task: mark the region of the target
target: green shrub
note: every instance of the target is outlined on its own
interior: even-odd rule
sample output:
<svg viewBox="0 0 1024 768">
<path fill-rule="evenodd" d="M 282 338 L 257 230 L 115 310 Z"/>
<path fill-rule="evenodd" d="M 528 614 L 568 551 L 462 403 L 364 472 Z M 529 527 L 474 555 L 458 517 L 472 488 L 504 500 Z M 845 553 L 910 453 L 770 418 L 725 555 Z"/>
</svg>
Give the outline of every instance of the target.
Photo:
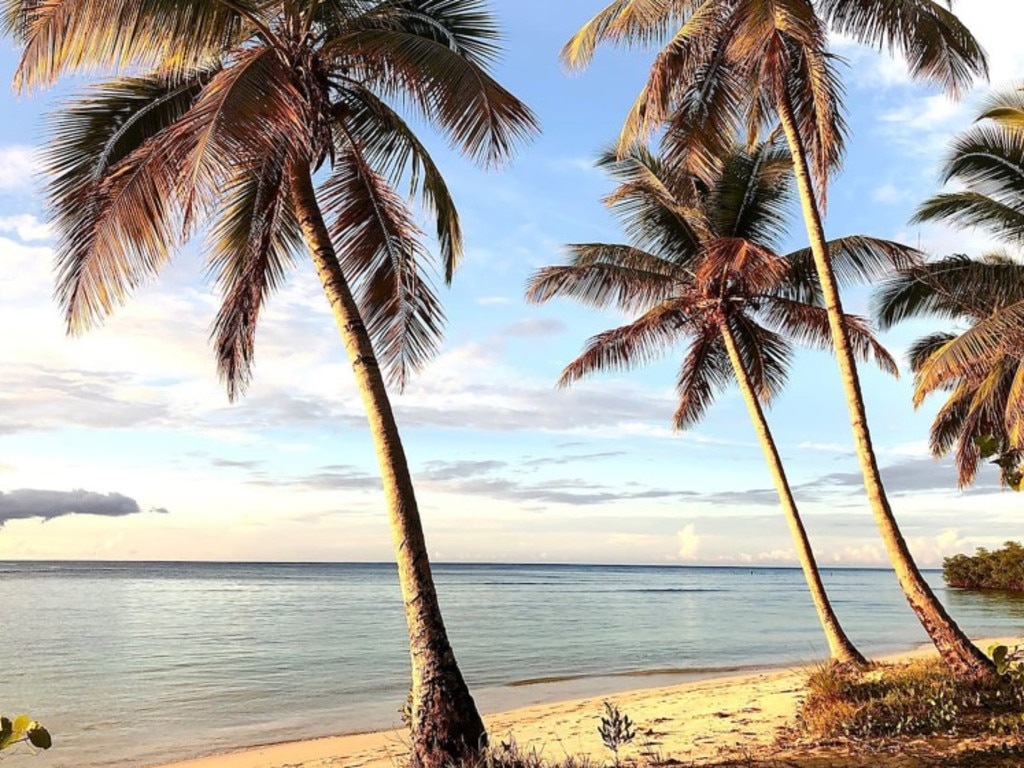
<svg viewBox="0 0 1024 768">
<path fill-rule="evenodd" d="M 1002 549 L 991 551 L 984 548 L 978 548 L 974 556 L 961 554 L 945 558 L 943 564 L 943 575 L 946 582 L 953 587 L 976 589 L 995 589 L 1024 591 L 1024 547 L 1019 542 L 1006 542 Z"/>
<path fill-rule="evenodd" d="M 808 692 L 798 712 L 800 725 L 805 734 L 817 739 L 863 739 L 912 735 L 983 733 L 1006 735 L 1024 735 L 1024 682 L 1019 678 L 1006 676 L 994 683 L 965 683 L 955 680 L 939 660 L 917 662 L 900 666 L 884 666 L 865 672 L 848 671 L 824 666 L 811 674 L 808 680 Z"/>
</svg>

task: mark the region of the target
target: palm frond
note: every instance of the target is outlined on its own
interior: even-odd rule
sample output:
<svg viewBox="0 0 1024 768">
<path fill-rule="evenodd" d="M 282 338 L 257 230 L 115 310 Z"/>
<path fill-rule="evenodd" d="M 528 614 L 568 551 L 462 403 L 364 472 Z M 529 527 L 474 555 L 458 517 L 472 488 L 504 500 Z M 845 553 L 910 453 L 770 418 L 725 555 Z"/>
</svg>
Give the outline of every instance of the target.
<svg viewBox="0 0 1024 768">
<path fill-rule="evenodd" d="M 975 378 L 980 371 L 987 371 L 994 361 L 1024 347 L 1024 301 L 1006 307 L 989 317 L 981 320 L 948 344 L 921 369 L 914 399 L 918 405 L 929 393 L 944 386 L 951 378 Z"/>
<path fill-rule="evenodd" d="M 840 167 L 844 153 L 847 128 L 842 113 L 843 87 L 835 65 L 836 58 L 817 46 L 788 44 L 787 49 L 787 62 L 783 92 L 778 98 L 786 98 L 794 114 L 797 132 L 809 155 L 819 204 L 823 211 L 826 207 L 828 185 L 832 174 Z"/>
<path fill-rule="evenodd" d="M 787 148 L 773 142 L 760 142 L 746 152 L 730 154 L 723 164 L 720 179 L 714 189 L 714 201 L 711 206 L 716 223 L 716 231 L 773 247 L 785 234 L 793 200 L 792 158 Z"/>
<path fill-rule="evenodd" d="M 564 369 L 558 381 L 558 387 L 565 387 L 595 372 L 629 369 L 652 361 L 662 356 L 677 342 L 681 330 L 689 323 L 687 309 L 684 301 L 677 299 L 660 303 L 646 312 L 634 322 L 600 333 L 589 339 L 583 352 Z"/>
<path fill-rule="evenodd" d="M 182 2 L 175 0 L 7 0 L 4 16 L 6 31 L 16 33 L 23 50 L 15 77 L 15 87 L 22 90 L 52 85 L 61 74 L 130 69 L 157 70 L 173 76 L 208 67 L 218 62 L 223 52 L 231 49 L 255 31 L 252 21 L 259 17 L 252 0 L 233 0 L 229 2 Z"/>
<path fill-rule="evenodd" d="M 380 174 L 375 171 L 356 145 L 350 144 L 338 150 L 331 175 L 322 188 L 323 208 L 331 218 L 330 230 L 344 275 L 353 286 L 360 312 L 383 368 L 396 386 L 404 388 L 411 373 L 421 368 L 435 353 L 441 339 L 444 313 L 429 280 L 429 256 L 419 240 L 421 234 L 404 202 Z"/>
<path fill-rule="evenodd" d="M 484 0 L 389 0 L 366 3 L 368 9 L 352 8 L 361 5 L 350 0 L 333 0 L 325 3 L 319 13 L 332 23 L 324 26 L 323 34 L 330 39 L 352 30 L 384 30 L 401 31 L 432 40 L 478 66 L 494 64 L 499 54 L 500 31 Z"/>
<path fill-rule="evenodd" d="M 570 257 L 570 265 L 543 268 L 532 275 L 527 284 L 526 300 L 532 303 L 542 303 L 557 297 L 572 298 L 587 306 L 598 308 L 614 307 L 625 312 L 643 311 L 669 298 L 678 290 L 680 277 L 676 268 L 653 255 L 626 245 L 596 244 L 574 244 L 566 247 Z"/>
<path fill-rule="evenodd" d="M 285 147 L 268 157 L 259 169 L 241 167 L 223 189 L 222 206 L 210 235 L 212 250 L 209 267 L 217 276 L 217 283 L 224 297 L 211 334 L 216 352 L 219 373 L 232 400 L 244 391 L 251 379 L 257 321 L 266 299 L 283 281 L 302 243 L 300 228 L 289 199 L 289 158 Z"/>
<path fill-rule="evenodd" d="M 972 191 L 1020 211 L 1020 200 L 1024 193 L 1024 133 L 992 123 L 986 123 L 966 130 L 954 138 L 949 152 L 943 163 L 941 177 L 944 182 L 956 181 Z"/>
<path fill-rule="evenodd" d="M 597 14 L 574 35 L 562 49 L 561 59 L 571 69 L 583 69 L 590 63 L 597 45 L 605 42 L 629 46 L 645 46 L 659 41 L 671 33 L 699 4 L 699 0 L 616 0 Z"/>
<path fill-rule="evenodd" d="M 915 374 L 920 371 L 935 354 L 956 337 L 953 333 L 941 332 L 936 332 L 924 336 L 913 342 L 907 351 L 908 362 L 911 369 Z"/>
<path fill-rule="evenodd" d="M 495 166 L 510 158 L 519 144 L 537 132 L 537 120 L 530 109 L 489 75 L 486 70 L 432 37 L 403 30 L 371 30 L 351 30 L 324 44 L 323 55 L 338 70 L 351 70 L 349 77 L 358 76 L 370 87 L 388 97 L 405 99 L 418 108 L 424 118 L 445 132 L 453 144 L 476 161 L 486 166 Z"/>
<path fill-rule="evenodd" d="M 804 346 L 826 350 L 834 350 L 834 343 L 829 323 L 828 314 L 824 307 L 812 305 L 777 296 L 765 296 L 761 301 L 759 314 L 778 332 Z M 866 362 L 873 360 L 882 371 L 898 378 L 898 367 L 893 357 L 878 340 L 868 322 L 857 315 L 845 314 L 843 318 L 852 351 L 856 359 Z"/>
<path fill-rule="evenodd" d="M 729 386 L 736 378 L 718 329 L 712 322 L 700 327 L 695 333 L 682 363 L 678 377 L 676 389 L 679 401 L 672 420 L 675 429 L 684 430 L 694 426 L 700 422 L 718 394 Z"/>
<path fill-rule="evenodd" d="M 723 5 L 715 2 L 705 2 L 695 9 L 656 56 L 650 68 L 647 81 L 634 103 L 621 130 L 616 153 L 622 155 L 635 145 L 645 143 L 653 132 L 661 128 L 673 112 L 679 112 L 683 104 L 693 102 L 686 98 L 686 92 L 714 56 L 724 30 Z M 665 17 L 655 12 L 661 19 Z"/>
<path fill-rule="evenodd" d="M 419 196 L 425 213 L 433 219 L 446 283 L 450 283 L 463 254 L 462 230 L 455 204 L 443 175 L 426 148 L 399 114 L 369 90 L 352 84 L 342 92 L 335 105 L 341 127 L 337 134 L 337 141 L 343 144 L 350 139 L 360 145 L 369 163 L 394 186 L 407 179 L 411 198 Z"/>
<path fill-rule="evenodd" d="M 888 328 L 904 320 L 915 317 L 930 316 L 948 319 L 962 319 L 979 320 L 989 316 L 1003 307 L 1024 301 L 1024 266 L 1013 262 L 994 263 L 973 259 L 963 255 L 954 255 L 933 262 L 919 264 L 893 273 L 880 284 L 872 299 L 873 311 L 881 327 Z"/>
<path fill-rule="evenodd" d="M 726 318 L 744 369 L 750 380 L 762 403 L 769 404 L 784 388 L 792 355 L 792 344 L 783 336 L 757 323 L 755 319 L 747 315 L 733 313 Z"/>
<path fill-rule="evenodd" d="M 601 164 L 620 185 L 603 200 L 618 220 L 632 243 L 642 249 L 658 253 L 661 257 L 683 266 L 692 259 L 702 240 L 710 235 L 705 206 L 696 198 L 696 192 L 668 166 L 643 155 L 638 149 L 631 154 L 615 160 L 604 158 Z"/>
<path fill-rule="evenodd" d="M 837 284 L 841 288 L 870 284 L 890 275 L 895 270 L 911 268 L 923 260 L 923 254 L 918 250 L 894 241 L 857 235 L 834 239 L 827 243 L 829 258 Z M 805 248 L 790 253 L 784 258 L 790 263 L 790 274 L 778 287 L 776 294 L 809 303 L 821 303 L 821 288 L 811 249 Z"/>
<path fill-rule="evenodd" d="M 222 185 L 231 178 L 238 163 L 259 165 L 264 158 L 277 152 L 281 146 L 302 146 L 308 137 L 304 118 L 303 99 L 294 86 L 288 66 L 272 47 L 258 47 L 241 54 L 233 65 L 213 75 L 189 110 L 169 128 L 162 142 L 173 163 L 179 168 L 179 186 L 184 203 L 185 227 L 190 228 L 197 213 L 207 214 L 214 206 Z"/>
<path fill-rule="evenodd" d="M 852 38 L 868 46 L 900 54 L 906 61 L 912 77 L 936 84 L 952 95 L 957 96 L 972 88 L 976 77 L 987 78 L 988 68 L 984 51 L 969 30 L 944 3 L 930 0 L 817 0 L 818 9 L 834 31 Z"/>
<path fill-rule="evenodd" d="M 1019 130 L 1024 129 L 1024 90 L 1018 89 L 996 93 L 988 97 L 977 120 L 990 120 L 1001 127 L 1013 130 Z"/>
</svg>

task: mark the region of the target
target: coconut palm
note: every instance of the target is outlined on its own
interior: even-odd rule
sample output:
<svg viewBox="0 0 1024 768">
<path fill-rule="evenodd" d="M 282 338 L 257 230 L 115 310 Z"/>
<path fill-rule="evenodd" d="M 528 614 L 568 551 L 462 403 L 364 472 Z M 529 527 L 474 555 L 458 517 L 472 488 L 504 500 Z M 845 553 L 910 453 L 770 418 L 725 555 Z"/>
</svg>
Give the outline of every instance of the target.
<svg viewBox="0 0 1024 768">
<path fill-rule="evenodd" d="M 917 374 L 916 405 L 940 389 L 951 393 L 932 427 L 932 447 L 937 456 L 949 451 L 955 443 L 960 485 L 972 483 L 982 454 L 997 454 L 1004 480 L 1015 486 L 1020 480 L 1021 449 L 1024 445 L 1024 370 L 1019 369 L 1024 346 L 1024 267 L 1010 254 L 1024 245 L 1024 93 L 1017 90 L 992 95 L 978 117 L 978 123 L 955 138 L 941 173 L 943 183 L 956 183 L 958 190 L 939 194 L 924 202 L 913 219 L 917 222 L 944 222 L 963 229 L 981 229 L 1006 246 L 1007 252 L 992 252 L 978 259 L 957 255 L 901 273 L 884 285 L 877 298 L 879 320 L 887 326 L 911 317 L 927 315 L 967 325 L 962 333 L 937 333 L 917 343 L 915 363 Z"/>
<path fill-rule="evenodd" d="M 619 151 L 654 131 L 664 130 L 667 158 L 707 175 L 716 157 L 740 130 L 752 139 L 778 120 L 791 151 L 800 201 L 823 294 L 867 496 L 896 574 L 909 603 L 953 673 L 962 678 L 992 677 L 996 672 L 990 660 L 970 642 L 941 605 L 915 565 L 886 496 L 871 439 L 856 364 L 846 328 L 837 283 L 828 256 L 823 220 L 829 177 L 841 164 L 846 130 L 842 115 L 842 87 L 828 43 L 829 33 L 839 33 L 872 47 L 885 48 L 902 55 L 914 79 L 937 84 L 954 96 L 967 88 L 975 75 L 987 73 L 984 54 L 976 40 L 946 5 L 932 0 L 680 0 L 657 3 L 646 0 L 615 0 L 586 24 L 564 47 L 563 58 L 571 68 L 587 66 L 598 44 L 647 45 L 670 38 L 655 58 L 648 80 L 629 113 L 620 138 Z"/>
<path fill-rule="evenodd" d="M 961 366 L 955 376 L 944 376 L 941 384 L 916 391 L 915 404 L 938 390 L 948 393 L 946 401 L 938 411 L 930 429 L 929 446 L 934 456 L 942 457 L 954 449 L 960 488 L 972 484 L 984 454 L 997 453 L 1004 466 L 1003 480 L 1015 485 L 1020 481 L 1016 474 L 1024 447 L 1021 419 L 1009 417 L 1021 414 L 1024 395 L 1024 365 L 1020 350 L 1001 345 L 983 349 L 984 354 L 972 358 L 969 365 Z M 1003 255 L 992 254 L 977 260 L 958 254 L 927 264 L 919 264 L 900 271 L 883 282 L 875 296 L 876 312 L 882 327 L 889 327 L 903 320 L 926 316 L 973 326 L 992 317 L 1008 304 L 1024 303 L 1024 266 Z M 961 333 L 935 332 L 918 339 L 909 350 L 910 363 L 919 383 L 931 364 L 961 338 Z"/>
<path fill-rule="evenodd" d="M 484 728 L 447 639 L 432 578 L 413 486 L 386 388 L 385 374 L 399 388 L 436 350 L 442 331 L 442 312 L 429 275 L 435 268 L 399 184 L 407 185 L 436 226 L 440 268 L 449 281 L 463 251 L 459 219 L 438 166 L 393 104 L 405 105 L 444 134 L 453 145 L 482 164 L 500 163 L 536 128 L 531 112 L 487 73 L 498 50 L 498 30 L 481 0 L 53 0 L 0 0 L 0 21 L 22 46 L 14 85 L 25 92 L 52 83 L 65 74 L 106 70 L 115 78 L 89 88 L 54 114 L 48 148 L 48 198 L 57 235 L 57 293 L 71 332 L 83 331 L 105 317 L 140 284 L 155 277 L 170 255 L 196 232 L 206 231 L 207 262 L 224 296 L 212 333 L 219 369 L 231 398 L 241 393 L 252 375 L 255 327 L 264 303 L 303 251 L 312 259 L 348 353 L 376 445 L 408 622 L 412 666 L 414 763 L 435 768 L 473 752 L 485 741 Z"/>
<path fill-rule="evenodd" d="M 608 199 L 631 243 L 570 245 L 570 265 L 543 268 L 530 279 L 526 297 L 539 303 L 557 297 L 571 297 L 587 305 L 640 314 L 635 321 L 592 337 L 582 354 L 566 367 L 558 384 L 564 386 L 595 372 L 638 365 L 666 352 L 682 339 L 689 340 L 677 384 L 679 403 L 673 421 L 679 430 L 699 423 L 718 393 L 735 381 L 739 386 L 768 463 L 834 662 L 864 666 L 865 660 L 845 634 L 828 599 L 776 445 L 762 407 L 783 387 L 794 342 L 827 348 L 831 346 L 827 316 L 807 249 L 781 256 L 776 249 L 786 230 L 787 210 L 792 202 L 792 160 L 787 149 L 766 141 L 749 150 L 735 148 L 710 179 L 695 176 L 639 148 L 618 160 L 612 151 L 601 162 L 620 185 Z M 850 237 L 827 244 L 837 268 L 847 280 L 867 279 L 916 261 L 916 252 L 891 242 L 863 237 Z M 862 319 L 848 314 L 844 319 L 855 352 L 862 360 L 872 356 L 882 368 L 895 374 L 895 364 Z"/>
</svg>

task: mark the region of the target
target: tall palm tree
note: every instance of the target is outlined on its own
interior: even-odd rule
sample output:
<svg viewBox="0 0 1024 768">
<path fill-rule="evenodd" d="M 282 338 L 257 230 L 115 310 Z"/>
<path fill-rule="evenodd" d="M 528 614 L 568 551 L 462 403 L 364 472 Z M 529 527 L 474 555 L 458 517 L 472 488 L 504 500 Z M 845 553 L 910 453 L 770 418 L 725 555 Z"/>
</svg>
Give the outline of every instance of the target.
<svg viewBox="0 0 1024 768">
<path fill-rule="evenodd" d="M 984 348 L 955 374 L 942 377 L 941 383 L 916 391 L 915 404 L 939 389 L 949 393 L 930 428 L 929 447 L 936 457 L 944 456 L 954 449 L 960 488 L 973 483 L 981 460 L 989 453 L 998 454 L 1004 481 L 1014 486 L 1020 482 L 1017 472 L 1024 449 L 1021 418 L 1024 395 L 1024 360 L 1021 347 L 1002 344 Z M 978 260 L 958 255 L 904 269 L 884 281 L 875 295 L 876 312 L 882 327 L 889 327 L 903 320 L 928 316 L 973 326 L 994 316 L 1006 305 L 1024 302 L 1024 266 L 1001 254 L 991 254 Z M 908 355 L 919 385 L 935 360 L 941 358 L 963 335 L 941 331 L 926 335 L 913 344 Z"/>
<path fill-rule="evenodd" d="M 615 0 L 586 24 L 564 47 L 563 58 L 571 68 L 587 66 L 598 44 L 645 45 L 670 38 L 653 63 L 648 80 L 630 112 L 620 138 L 619 153 L 654 130 L 665 130 L 666 157 L 706 174 L 718 153 L 742 130 L 752 139 L 778 120 L 790 147 L 804 218 L 828 316 L 864 484 L 876 522 L 900 584 L 915 613 L 953 673 L 964 679 L 995 676 L 995 666 L 963 633 L 941 605 L 914 563 L 886 496 L 870 435 L 856 364 L 846 328 L 837 283 L 828 256 L 823 220 L 829 177 L 841 164 L 846 130 L 842 116 L 842 86 L 827 44 L 829 32 L 841 33 L 867 45 L 903 54 L 912 78 L 937 84 L 954 96 L 968 87 L 974 76 L 988 72 L 982 49 L 945 3 L 928 0 L 676 0 L 653 4 L 650 0 Z"/>
<path fill-rule="evenodd" d="M 1019 252 L 1024 242 L 1024 92 L 1016 90 L 994 94 L 980 113 L 977 124 L 955 138 L 940 175 L 944 183 L 956 182 L 958 190 L 935 195 L 920 206 L 914 222 L 946 222 L 958 228 L 983 230 L 1006 246 L 1007 252 L 992 252 L 980 258 L 953 256 L 899 274 L 883 286 L 876 298 L 879 321 L 888 326 L 909 317 L 928 315 L 968 325 L 960 334 L 937 333 L 919 341 L 915 348 L 917 380 L 915 404 L 938 390 L 951 392 L 932 427 L 932 449 L 938 455 L 949 451 L 955 442 L 960 485 L 972 483 L 982 454 L 994 453 L 1003 470 L 1003 480 L 1014 486 L 1020 483 L 1021 452 L 1024 447 L 1024 371 L 1020 364 L 1024 348 L 1024 266 L 1008 253 Z"/>
<path fill-rule="evenodd" d="M 637 147 L 619 160 L 612 151 L 601 162 L 620 185 L 607 200 L 630 238 L 630 244 L 580 244 L 570 246 L 571 264 L 541 269 L 529 280 L 527 299 L 540 303 L 556 297 L 570 297 L 594 307 L 614 307 L 626 313 L 641 313 L 635 321 L 591 338 L 582 354 L 566 367 L 558 384 L 564 386 L 597 371 L 632 367 L 664 353 L 683 337 L 689 342 L 677 383 L 679 402 L 673 422 L 682 430 L 698 423 L 720 391 L 734 381 L 739 385 L 774 481 L 810 592 L 835 662 L 860 666 L 867 663 L 843 630 L 828 599 L 776 445 L 762 407 L 783 387 L 794 341 L 828 349 L 832 345 L 809 250 L 780 255 L 776 249 L 786 229 L 787 210 L 792 202 L 792 160 L 787 149 L 766 141 L 748 150 L 736 148 L 721 162 L 711 178 L 697 177 Z M 828 244 L 832 260 L 847 279 L 870 279 L 895 267 L 916 263 L 916 252 L 894 243 L 865 237 L 849 237 Z M 895 363 L 859 317 L 844 317 L 855 353 L 864 360 L 872 355 L 883 369 L 896 373 Z"/>
<path fill-rule="evenodd" d="M 448 642 L 434 587 L 410 473 L 386 389 L 385 374 L 398 387 L 433 354 L 441 335 L 443 315 L 429 276 L 433 266 L 398 183 L 406 184 L 434 221 L 444 279 L 449 281 L 463 251 L 458 216 L 440 171 L 393 103 L 405 104 L 481 164 L 500 163 L 536 128 L 532 112 L 487 73 L 498 50 L 498 31 L 482 0 L 52 0 L 0 0 L 0 21 L 22 46 L 15 84 L 22 92 L 53 83 L 62 75 L 106 69 L 115 78 L 90 88 L 55 114 L 47 153 L 49 201 L 57 234 L 57 293 L 71 332 L 83 331 L 107 315 L 140 284 L 155 277 L 173 252 L 200 228 L 207 232 L 207 261 L 224 295 L 212 332 L 219 369 L 232 398 L 250 381 L 256 323 L 267 296 L 283 281 L 303 245 L 315 266 L 345 345 L 368 418 L 381 471 L 408 624 L 412 667 L 414 764 L 436 768 L 473 752 L 486 741 L 484 727 Z"/>
</svg>

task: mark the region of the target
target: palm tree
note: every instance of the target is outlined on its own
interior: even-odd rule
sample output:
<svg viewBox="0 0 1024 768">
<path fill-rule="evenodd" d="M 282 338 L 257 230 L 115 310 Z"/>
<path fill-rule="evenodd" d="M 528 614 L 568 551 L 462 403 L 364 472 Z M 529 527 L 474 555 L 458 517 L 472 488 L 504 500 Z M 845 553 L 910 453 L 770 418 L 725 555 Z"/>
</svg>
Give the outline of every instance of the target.
<svg viewBox="0 0 1024 768">
<path fill-rule="evenodd" d="M 907 318 L 928 315 L 968 325 L 961 334 L 935 333 L 919 341 L 914 347 L 917 379 L 915 405 L 938 390 L 951 392 L 932 426 L 932 450 L 937 456 L 947 453 L 955 443 L 960 486 L 972 483 L 980 459 L 994 453 L 1003 470 L 1003 480 L 1014 486 L 1020 483 L 1021 451 L 1024 446 L 1024 373 L 1020 363 L 1024 345 L 1024 267 L 1013 257 L 997 250 L 978 259 L 956 255 L 903 272 L 884 284 L 876 298 L 879 319 L 887 327 Z M 956 182 L 959 190 L 936 195 L 920 206 L 914 222 L 945 222 L 964 229 L 980 228 L 1013 250 L 1024 244 L 1024 92 L 1017 90 L 992 95 L 979 116 L 977 124 L 954 139 L 940 175 L 944 183 Z"/>
<path fill-rule="evenodd" d="M 835 274 L 829 260 L 823 222 L 829 177 L 841 164 L 846 130 L 842 115 L 841 83 L 827 41 L 830 32 L 843 34 L 867 45 L 903 54 L 913 78 L 938 84 L 954 96 L 970 86 L 973 76 L 988 72 L 984 54 L 972 35 L 948 8 L 933 0 L 677 0 L 655 5 L 647 0 L 616 0 L 587 23 L 564 47 L 563 58 L 571 68 L 586 67 L 599 43 L 643 45 L 670 38 L 654 60 L 647 83 L 629 113 L 620 138 L 619 153 L 655 130 L 664 130 L 666 158 L 707 175 L 715 157 L 742 130 L 752 139 L 778 120 L 790 147 L 802 210 L 823 295 L 867 496 L 891 561 L 908 601 L 954 675 L 966 679 L 995 676 L 995 666 L 963 633 L 941 605 L 915 565 L 885 493 L 871 439 L 856 364 L 847 331 Z"/>
<path fill-rule="evenodd" d="M 408 184 L 434 222 L 444 278 L 449 281 L 463 251 L 458 217 L 441 172 L 393 103 L 406 104 L 466 154 L 485 165 L 503 162 L 536 127 L 531 111 L 487 74 L 498 49 L 498 31 L 480 0 L 14 0 L 0 0 L 0 22 L 22 45 L 15 84 L 22 92 L 53 83 L 64 74 L 108 70 L 115 78 L 88 89 L 53 116 L 48 151 L 48 197 L 57 234 L 57 293 L 71 333 L 89 328 L 122 303 L 136 286 L 155 277 L 172 252 L 201 228 L 207 233 L 208 264 L 224 296 L 212 333 L 219 370 L 233 399 L 250 381 L 256 323 L 267 296 L 284 280 L 303 244 L 312 259 L 348 353 L 373 435 L 384 488 L 408 624 L 412 667 L 414 764 L 437 768 L 478 750 L 487 736 L 448 641 L 434 587 L 410 473 L 386 389 L 385 374 L 397 386 L 432 356 L 441 336 L 442 310 L 429 278 L 433 265 L 397 183 Z"/>
<path fill-rule="evenodd" d="M 941 385 L 916 390 L 916 405 L 939 388 L 949 394 L 930 427 L 929 447 L 934 456 L 941 457 L 954 450 L 960 488 L 973 483 L 981 460 L 988 454 L 999 454 L 1004 483 L 1018 484 L 1016 473 L 1024 447 L 1021 419 L 1007 419 L 1022 412 L 1024 369 L 1020 348 L 1012 349 L 1002 344 L 984 349 L 954 376 L 943 376 Z M 925 316 L 975 325 L 996 315 L 1004 306 L 1024 301 L 1024 266 L 1001 254 L 991 254 L 979 260 L 956 254 L 929 264 L 916 265 L 900 271 L 882 283 L 875 296 L 876 312 L 882 327 L 889 327 L 903 320 Z M 910 363 L 919 384 L 934 360 L 940 358 L 963 334 L 935 332 L 918 339 L 909 350 Z"/>
<path fill-rule="evenodd" d="M 768 463 L 834 662 L 862 667 L 867 662 L 843 631 L 828 599 L 776 445 L 761 407 L 783 388 L 794 341 L 828 349 L 832 345 L 809 250 L 779 256 L 776 248 L 786 229 L 787 208 L 793 202 L 789 151 L 770 140 L 748 150 L 735 148 L 708 182 L 637 148 L 618 160 L 612 151 L 600 161 L 620 185 L 607 200 L 629 236 L 630 244 L 579 244 L 570 246 L 571 264 L 539 270 L 529 282 L 526 298 L 537 303 L 564 296 L 594 307 L 614 307 L 626 313 L 641 313 L 635 321 L 591 338 L 582 354 L 565 368 L 559 383 L 562 387 L 597 371 L 634 366 L 664 353 L 683 337 L 690 341 L 677 382 L 679 404 L 674 417 L 675 427 L 685 430 L 700 421 L 718 393 L 734 380 L 739 386 Z M 916 261 L 916 253 L 895 243 L 863 237 L 849 237 L 828 244 L 831 256 L 846 279 L 870 279 L 898 265 L 908 266 Z M 896 373 L 895 364 L 861 319 L 847 314 L 844 320 L 856 353 L 862 360 L 872 356 L 884 370 Z"/>
</svg>

